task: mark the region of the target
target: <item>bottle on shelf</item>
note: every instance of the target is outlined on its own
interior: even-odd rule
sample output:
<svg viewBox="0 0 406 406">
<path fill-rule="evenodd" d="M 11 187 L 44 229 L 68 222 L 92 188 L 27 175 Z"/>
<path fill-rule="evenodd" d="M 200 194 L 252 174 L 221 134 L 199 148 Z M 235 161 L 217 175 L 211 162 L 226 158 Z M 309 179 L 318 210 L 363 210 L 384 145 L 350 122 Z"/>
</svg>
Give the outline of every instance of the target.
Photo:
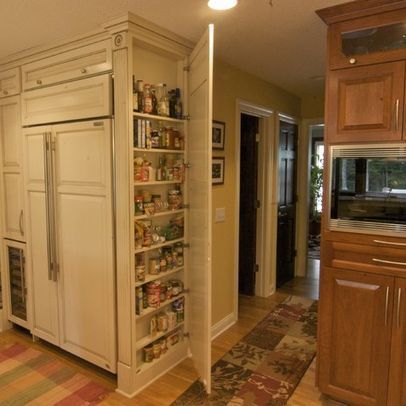
<svg viewBox="0 0 406 406">
<path fill-rule="evenodd" d="M 162 116 L 169 117 L 169 101 L 166 89 L 166 84 L 161 83 L 157 85 L 159 90 L 158 93 L 159 100 L 158 101 L 158 115 Z"/>
<path fill-rule="evenodd" d="M 136 85 L 137 103 L 136 101 L 137 109 L 134 108 L 135 111 L 139 112 L 143 112 L 144 110 L 144 84 L 143 80 L 137 80 Z M 135 106 L 135 101 L 134 104 Z"/>
<path fill-rule="evenodd" d="M 135 81 L 135 77 L 133 74 L 132 78 L 133 84 L 133 110 L 137 112 L 139 111 L 138 100 L 138 93 L 137 82 Z"/>
<path fill-rule="evenodd" d="M 151 87 L 149 84 L 145 84 L 144 87 L 144 100 L 143 113 L 150 114 L 152 114 L 153 108 L 153 103 L 152 96 Z"/>
<path fill-rule="evenodd" d="M 178 119 L 182 119 L 183 117 L 183 110 L 180 93 L 180 89 L 176 87 L 175 92 L 175 100 L 174 113 L 174 117 Z"/>
<path fill-rule="evenodd" d="M 151 89 L 152 103 L 152 114 L 157 115 L 158 113 L 158 102 L 156 93 L 156 89 L 154 85 L 151 85 Z"/>
</svg>

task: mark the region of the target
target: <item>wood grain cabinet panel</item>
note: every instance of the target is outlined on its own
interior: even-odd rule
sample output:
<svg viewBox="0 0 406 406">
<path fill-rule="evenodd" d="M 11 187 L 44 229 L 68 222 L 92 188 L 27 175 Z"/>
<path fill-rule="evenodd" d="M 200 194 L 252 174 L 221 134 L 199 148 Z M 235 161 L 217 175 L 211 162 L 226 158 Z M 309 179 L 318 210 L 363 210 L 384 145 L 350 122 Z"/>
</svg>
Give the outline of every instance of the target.
<svg viewBox="0 0 406 406">
<path fill-rule="evenodd" d="M 388 405 L 406 405 L 406 278 L 397 278 L 394 295 L 393 329 L 391 352 L 391 363 L 389 384 Z"/>
<path fill-rule="evenodd" d="M 319 383 L 321 391 L 339 399 L 358 405 L 382 405 L 386 403 L 390 356 L 390 348 L 392 316 L 392 298 L 394 287 L 394 278 L 390 277 L 330 268 L 323 268 L 320 308 L 319 345 Z"/>
<path fill-rule="evenodd" d="M 328 134 L 328 142 L 332 143 L 341 142 L 402 140 L 402 132 L 404 96 L 405 63 L 401 62 L 389 63 L 330 72 L 328 85 L 329 99 L 327 116 Z"/>
</svg>

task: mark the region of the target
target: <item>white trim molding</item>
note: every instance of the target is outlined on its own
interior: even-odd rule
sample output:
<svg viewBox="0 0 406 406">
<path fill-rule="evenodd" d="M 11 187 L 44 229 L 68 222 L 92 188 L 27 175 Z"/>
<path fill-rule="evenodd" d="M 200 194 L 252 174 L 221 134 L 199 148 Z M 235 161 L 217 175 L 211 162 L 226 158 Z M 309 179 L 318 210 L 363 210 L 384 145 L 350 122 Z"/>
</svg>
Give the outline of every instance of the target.
<svg viewBox="0 0 406 406">
<path fill-rule="evenodd" d="M 236 323 L 237 319 L 237 315 L 233 312 L 228 315 L 224 318 L 211 327 L 211 342 L 221 334 L 227 330 Z"/>
</svg>

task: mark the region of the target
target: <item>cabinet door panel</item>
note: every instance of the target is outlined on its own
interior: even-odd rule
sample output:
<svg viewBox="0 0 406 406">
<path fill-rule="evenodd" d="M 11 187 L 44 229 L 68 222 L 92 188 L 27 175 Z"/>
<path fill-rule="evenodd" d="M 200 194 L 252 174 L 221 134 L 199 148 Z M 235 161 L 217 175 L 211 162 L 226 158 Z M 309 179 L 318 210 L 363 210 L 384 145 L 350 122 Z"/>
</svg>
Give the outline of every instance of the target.
<svg viewBox="0 0 406 406">
<path fill-rule="evenodd" d="M 51 280 L 49 273 L 47 238 L 46 201 L 44 178 L 44 133 L 49 132 L 51 127 L 38 127 L 23 130 L 24 140 L 23 146 L 24 164 L 24 190 L 26 201 L 26 209 L 27 217 L 26 228 L 28 245 L 27 250 L 27 258 L 31 272 L 31 294 L 33 307 L 32 312 L 32 334 L 58 346 L 59 344 L 58 307 L 57 285 L 55 281 Z"/>
<path fill-rule="evenodd" d="M 325 267 L 322 272 L 319 330 L 319 384 L 322 392 L 352 403 L 366 405 L 384 404 L 386 399 L 389 364 L 391 330 L 392 300 L 394 279 L 390 277 L 335 269 Z"/>
<path fill-rule="evenodd" d="M 210 333 L 211 321 L 211 161 L 212 85 L 213 53 L 213 26 L 210 25 L 207 33 L 199 42 L 190 58 L 189 87 L 189 102 L 191 119 L 189 123 L 188 158 L 192 164 L 188 172 L 190 212 L 189 237 L 191 245 L 189 267 L 190 295 L 189 305 L 190 313 L 190 340 L 193 359 L 200 376 L 208 392 L 210 392 L 211 362 L 211 337 Z"/>
<path fill-rule="evenodd" d="M 391 352 L 391 363 L 389 384 L 388 405 L 406 405 L 406 279 L 402 278 L 398 278 L 396 281 L 394 300 L 393 324 L 393 330 Z"/>
<path fill-rule="evenodd" d="M 103 368 L 116 372 L 115 325 L 115 280 L 113 260 L 113 245 L 111 179 L 111 124 L 109 120 L 95 122 L 86 122 L 54 126 L 53 136 L 55 141 L 54 162 L 56 221 L 59 268 L 61 347 Z"/>
<path fill-rule="evenodd" d="M 330 72 L 328 86 L 328 109 L 327 113 L 328 129 L 328 142 L 382 141 L 393 140 L 400 140 L 402 136 L 405 68 L 404 61 L 373 66 L 362 67 Z"/>
<path fill-rule="evenodd" d="M 22 177 L 20 173 L 3 173 L 3 200 L 4 222 L 4 229 L 5 237 L 15 239 L 20 241 L 24 239 L 23 208 L 23 198 L 22 194 L 23 192 Z"/>
</svg>

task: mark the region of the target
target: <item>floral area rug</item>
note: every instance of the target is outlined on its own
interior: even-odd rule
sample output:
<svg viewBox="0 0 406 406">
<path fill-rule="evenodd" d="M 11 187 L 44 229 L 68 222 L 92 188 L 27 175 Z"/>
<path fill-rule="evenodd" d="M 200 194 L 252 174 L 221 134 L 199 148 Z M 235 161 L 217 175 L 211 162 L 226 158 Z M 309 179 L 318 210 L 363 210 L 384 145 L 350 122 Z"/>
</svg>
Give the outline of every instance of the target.
<svg viewBox="0 0 406 406">
<path fill-rule="evenodd" d="M 70 406 L 98 405 L 111 392 L 86 376 L 81 374 L 57 360 L 52 356 L 20 344 L 15 344 L 0 351 L 0 405 L 18 406 L 25 405 L 45 406 L 49 405 Z"/>
<path fill-rule="evenodd" d="M 227 405 L 231 406 L 250 405 L 262 406 L 269 405 L 285 405 L 315 356 L 316 346 L 317 314 L 317 302 L 309 299 L 294 296 L 290 296 L 265 317 L 261 322 L 218 361 L 212 367 L 212 393 L 208 396 L 205 392 L 204 388 L 200 381 L 195 381 L 171 406 L 191 405 Z"/>
</svg>

